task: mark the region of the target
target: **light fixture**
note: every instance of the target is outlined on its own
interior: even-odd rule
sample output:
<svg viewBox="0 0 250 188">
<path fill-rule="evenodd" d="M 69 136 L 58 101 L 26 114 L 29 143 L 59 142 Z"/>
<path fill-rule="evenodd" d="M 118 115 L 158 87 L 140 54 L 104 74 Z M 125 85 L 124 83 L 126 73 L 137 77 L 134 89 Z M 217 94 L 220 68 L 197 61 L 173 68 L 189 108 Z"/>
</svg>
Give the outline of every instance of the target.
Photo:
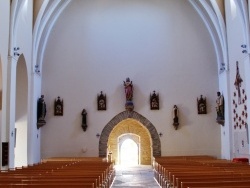
<svg viewBox="0 0 250 188">
<path fill-rule="evenodd" d="M 163 135 L 163 133 L 160 132 L 159 135 L 161 138 Z"/>
<path fill-rule="evenodd" d="M 97 132 L 96 137 L 99 138 L 100 136 L 99 132 L 98 134 Z"/>
<path fill-rule="evenodd" d="M 18 47 L 14 47 L 14 51 L 17 51 L 21 48 Z"/>
<path fill-rule="evenodd" d="M 36 73 L 40 73 L 39 66 L 40 65 L 35 65 L 35 71 Z"/>
<path fill-rule="evenodd" d="M 16 52 L 14 52 L 14 56 L 20 56 L 20 54 Z"/>
<path fill-rule="evenodd" d="M 245 48 L 248 47 L 244 44 L 240 46 L 243 48 Z"/>
<path fill-rule="evenodd" d="M 242 53 L 247 53 L 247 50 L 243 50 Z"/>
</svg>

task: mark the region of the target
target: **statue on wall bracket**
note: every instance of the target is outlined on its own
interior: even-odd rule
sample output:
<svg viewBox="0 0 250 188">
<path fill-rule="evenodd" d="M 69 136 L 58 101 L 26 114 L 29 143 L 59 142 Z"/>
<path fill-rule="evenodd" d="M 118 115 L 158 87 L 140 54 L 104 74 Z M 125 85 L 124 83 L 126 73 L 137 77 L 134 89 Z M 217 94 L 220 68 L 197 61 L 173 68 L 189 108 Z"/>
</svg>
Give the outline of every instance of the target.
<svg viewBox="0 0 250 188">
<path fill-rule="evenodd" d="M 127 80 L 122 82 L 124 82 L 125 95 L 126 97 L 125 109 L 129 111 L 133 111 L 134 107 L 133 100 L 133 85 L 132 80 L 131 82 L 129 77 L 125 79 Z"/>
<path fill-rule="evenodd" d="M 82 116 L 82 125 L 81 126 L 84 132 L 85 132 L 88 126 L 87 125 L 87 113 L 85 109 L 83 109 L 81 114 Z"/>
<path fill-rule="evenodd" d="M 203 98 L 202 94 L 201 96 L 200 94 L 200 98 L 201 99 L 197 98 L 197 104 L 198 114 L 207 114 L 206 105 L 206 98 Z"/>
<path fill-rule="evenodd" d="M 150 106 L 151 110 L 159 110 L 159 94 L 156 94 L 154 90 L 152 95 L 151 93 L 150 96 Z"/>
<path fill-rule="evenodd" d="M 46 104 L 44 100 L 44 95 L 40 95 L 42 96 L 38 99 L 37 106 L 37 129 L 38 129 L 44 125 L 46 124 L 45 118 L 46 114 Z"/>
<path fill-rule="evenodd" d="M 106 110 L 106 94 L 105 96 L 101 90 L 100 96 L 99 94 L 97 97 L 97 109 L 100 110 Z"/>
<path fill-rule="evenodd" d="M 173 115 L 173 125 L 175 128 L 175 130 L 177 130 L 179 125 L 179 116 L 178 118 L 179 114 L 179 111 L 177 106 L 175 104 L 172 111 Z"/>
<path fill-rule="evenodd" d="M 225 120 L 224 117 L 224 99 L 223 95 L 219 92 L 217 92 L 217 97 L 216 102 L 217 106 L 216 107 L 217 115 L 216 122 L 219 124 L 224 125 Z"/>
</svg>

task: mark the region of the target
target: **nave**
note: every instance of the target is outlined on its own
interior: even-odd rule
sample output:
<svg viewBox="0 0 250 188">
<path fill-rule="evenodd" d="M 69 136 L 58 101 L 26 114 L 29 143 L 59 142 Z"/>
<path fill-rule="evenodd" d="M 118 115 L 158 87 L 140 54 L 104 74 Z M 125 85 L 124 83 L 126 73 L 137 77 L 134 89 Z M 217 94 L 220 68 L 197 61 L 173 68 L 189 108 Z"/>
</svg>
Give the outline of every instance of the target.
<svg viewBox="0 0 250 188">
<path fill-rule="evenodd" d="M 116 165 L 115 168 L 115 177 L 112 185 L 111 188 L 127 188 L 131 187 L 142 188 L 160 188 L 159 184 L 158 184 L 154 178 L 154 173 L 153 169 L 151 165 L 142 165 L 128 166 Z"/>
</svg>

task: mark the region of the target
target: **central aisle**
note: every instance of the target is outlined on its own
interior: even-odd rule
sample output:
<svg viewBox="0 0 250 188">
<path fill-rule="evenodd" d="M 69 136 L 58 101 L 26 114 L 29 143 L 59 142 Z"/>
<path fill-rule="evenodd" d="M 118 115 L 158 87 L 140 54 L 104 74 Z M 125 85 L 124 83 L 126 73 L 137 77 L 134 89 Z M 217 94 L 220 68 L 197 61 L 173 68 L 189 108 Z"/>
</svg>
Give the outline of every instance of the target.
<svg viewBox="0 0 250 188">
<path fill-rule="evenodd" d="M 112 188 L 125 188 L 129 187 L 144 188 L 160 188 L 159 184 L 158 184 L 154 178 L 154 173 L 152 167 L 153 166 L 147 165 L 127 166 L 124 166 L 116 165 L 115 168 L 116 172 L 114 181 L 111 187 Z"/>
</svg>

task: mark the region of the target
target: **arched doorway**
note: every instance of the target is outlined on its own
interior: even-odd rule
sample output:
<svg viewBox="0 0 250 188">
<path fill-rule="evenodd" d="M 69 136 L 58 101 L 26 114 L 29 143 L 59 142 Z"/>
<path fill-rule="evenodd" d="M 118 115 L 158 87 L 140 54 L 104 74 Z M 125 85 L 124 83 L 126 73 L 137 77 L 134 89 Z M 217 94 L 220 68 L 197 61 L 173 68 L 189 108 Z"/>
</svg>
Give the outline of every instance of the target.
<svg viewBox="0 0 250 188">
<path fill-rule="evenodd" d="M 121 165 L 130 166 L 132 166 L 140 164 L 140 160 L 139 162 L 140 156 L 140 137 L 137 135 L 128 133 L 128 134 L 123 135 L 118 138 L 118 148 L 119 160 Z"/>
<path fill-rule="evenodd" d="M 152 157 L 161 156 L 161 145 L 158 133 L 157 133 L 156 129 L 151 122 L 144 117 L 138 113 L 134 111 L 124 111 L 119 114 L 112 119 L 104 128 L 101 134 L 99 142 L 99 157 L 107 157 L 107 153 L 112 150 L 112 155 L 115 160 L 116 164 L 119 164 L 118 143 L 118 139 L 121 135 L 131 133 L 137 135 L 141 137 L 141 141 L 140 152 L 146 154 L 143 156 L 141 155 L 139 159 L 140 164 L 152 164 Z"/>
<path fill-rule="evenodd" d="M 27 69 L 25 60 L 23 55 L 21 55 L 18 60 L 17 64 L 16 79 L 16 108 L 15 129 L 15 167 L 26 166 L 27 166 L 27 116 L 28 90 L 28 86 Z"/>
</svg>

